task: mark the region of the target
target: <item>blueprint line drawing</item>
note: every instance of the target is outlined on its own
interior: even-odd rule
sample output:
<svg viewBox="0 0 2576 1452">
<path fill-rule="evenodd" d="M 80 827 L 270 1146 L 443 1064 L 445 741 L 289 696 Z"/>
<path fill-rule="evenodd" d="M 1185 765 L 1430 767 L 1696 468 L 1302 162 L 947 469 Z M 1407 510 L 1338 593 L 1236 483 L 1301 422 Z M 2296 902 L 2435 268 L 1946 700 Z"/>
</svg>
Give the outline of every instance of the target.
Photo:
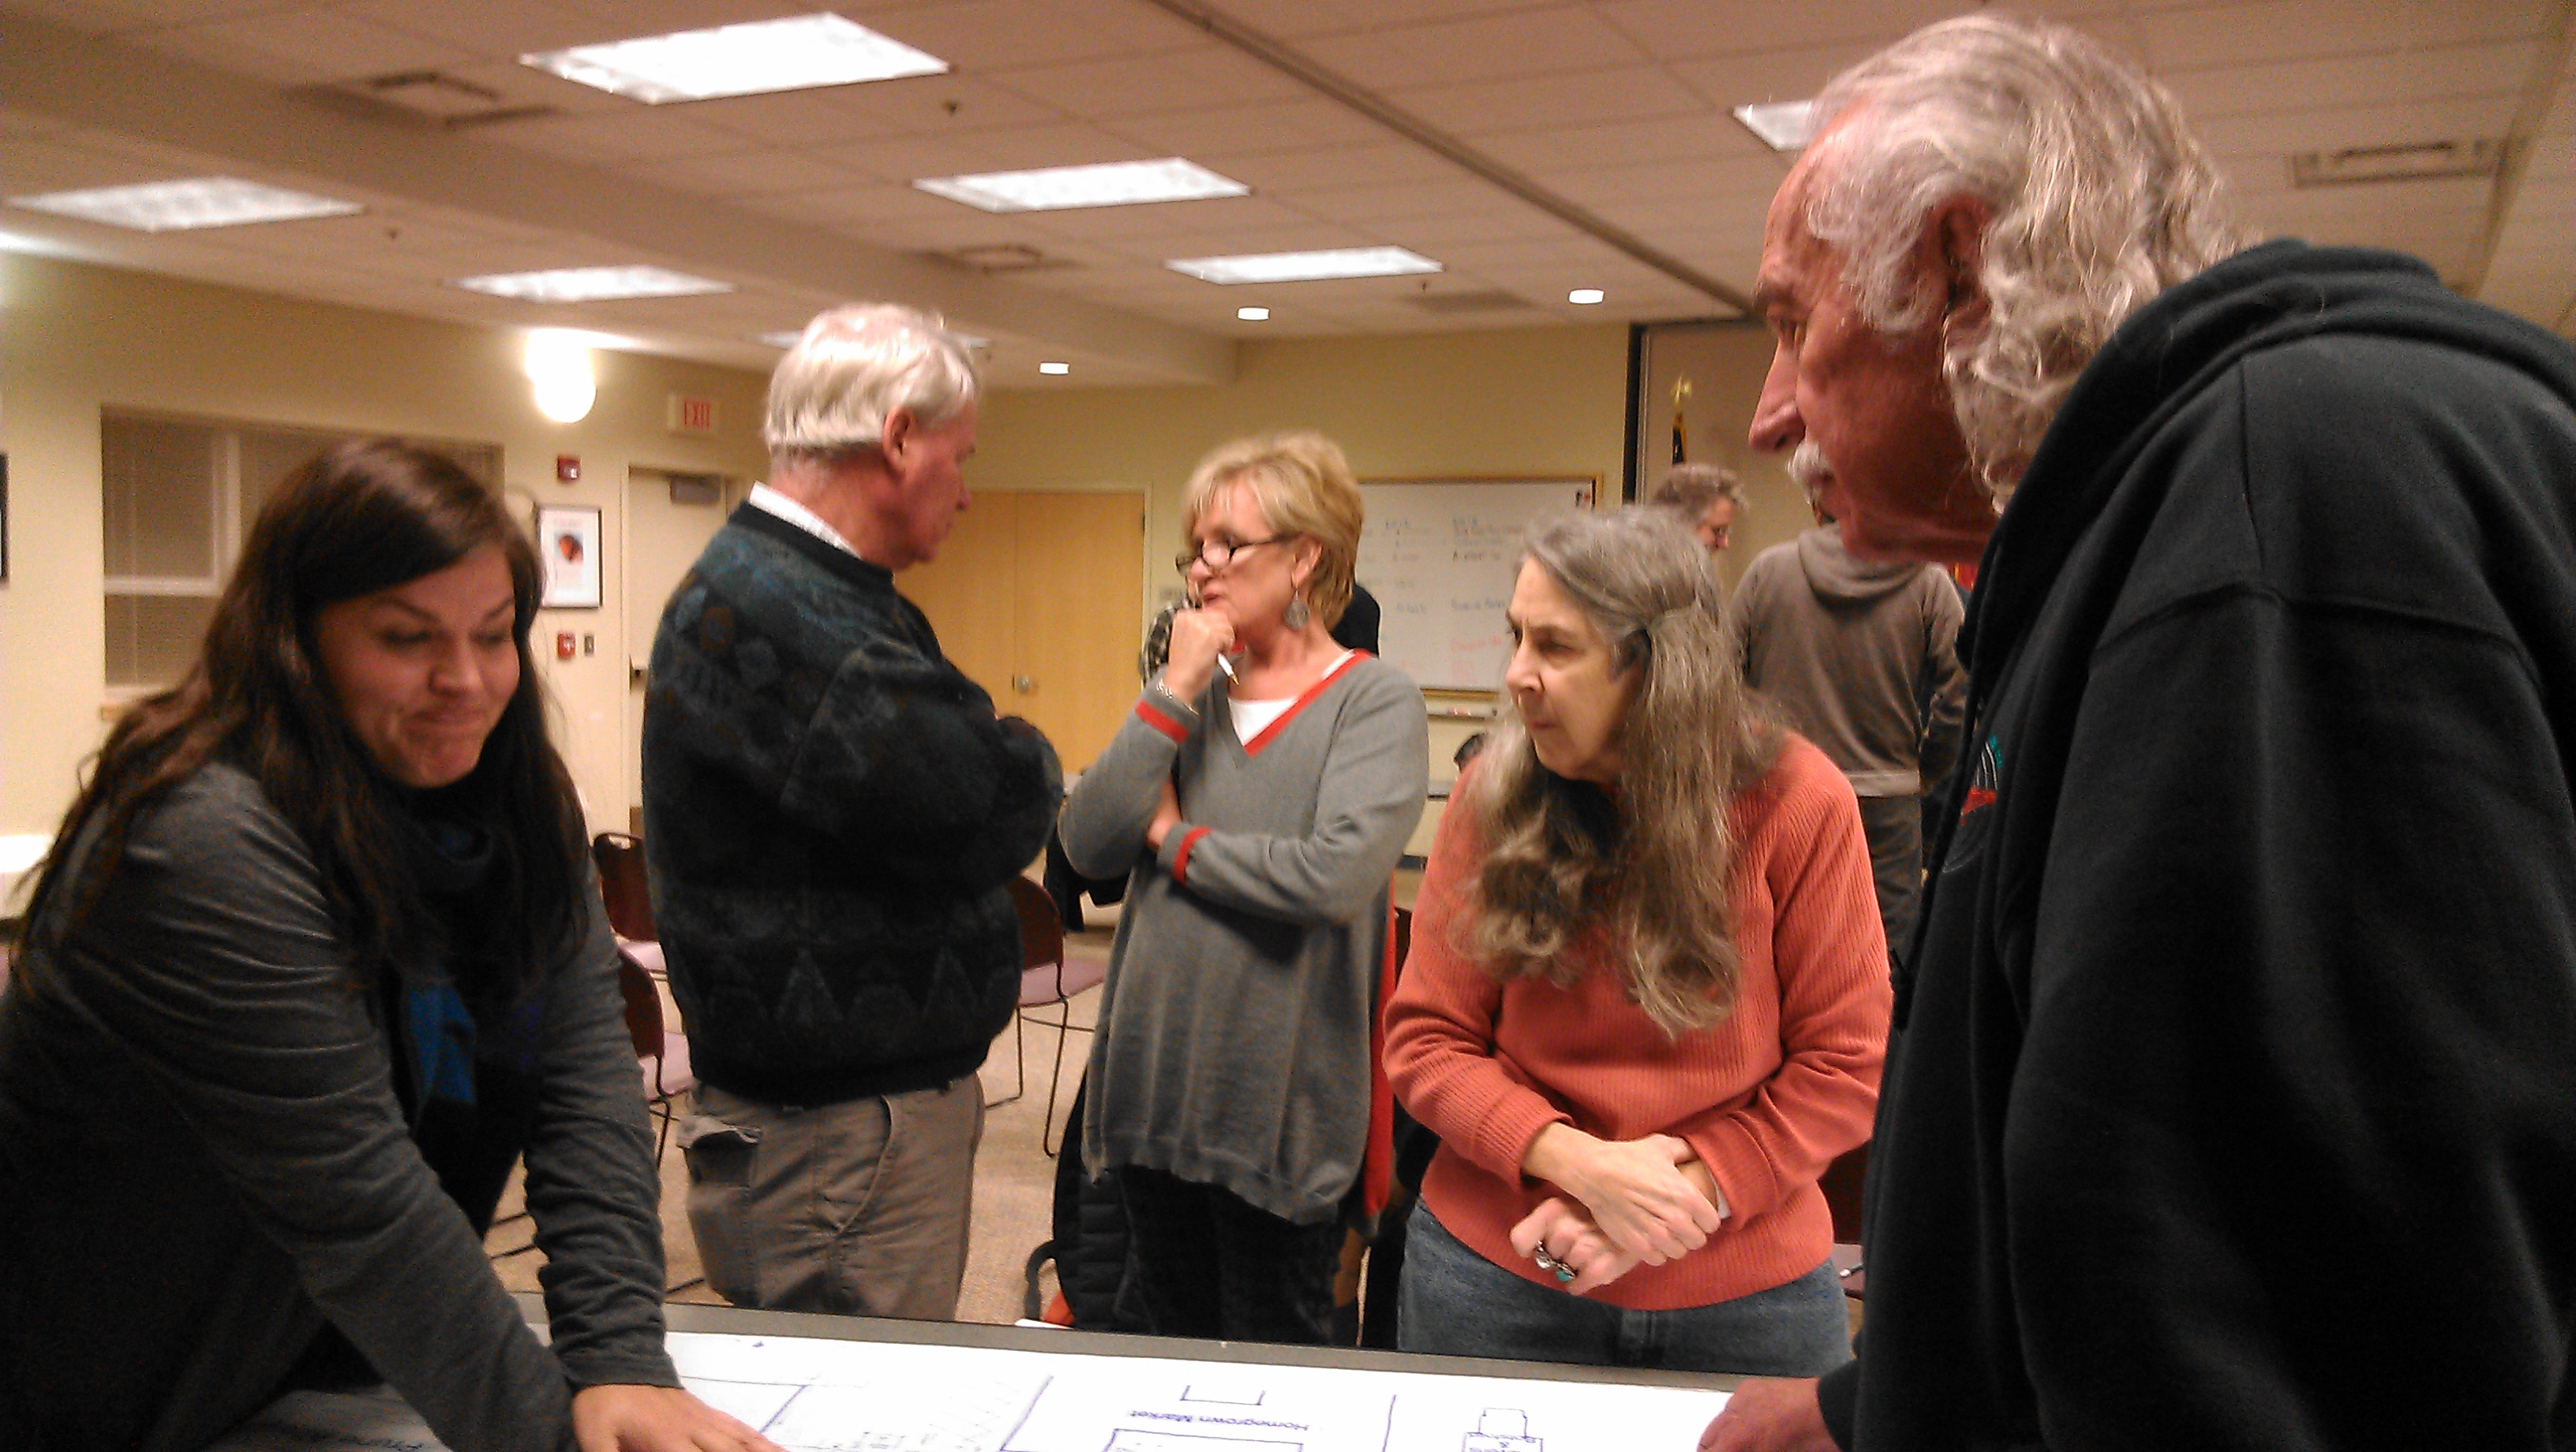
<svg viewBox="0 0 2576 1452">
<path fill-rule="evenodd" d="M 1688 1447 L 1727 1400 L 1723 1392 L 1701 1388 L 1105 1355 L 894 1342 L 674 1332 L 666 1341 L 684 1386 L 793 1452 L 1632 1452 L 1637 1447 Z M 292 1393 L 217 1446 L 216 1452 L 445 1452 L 415 1412 L 387 1391 L 352 1394 Z"/>
</svg>

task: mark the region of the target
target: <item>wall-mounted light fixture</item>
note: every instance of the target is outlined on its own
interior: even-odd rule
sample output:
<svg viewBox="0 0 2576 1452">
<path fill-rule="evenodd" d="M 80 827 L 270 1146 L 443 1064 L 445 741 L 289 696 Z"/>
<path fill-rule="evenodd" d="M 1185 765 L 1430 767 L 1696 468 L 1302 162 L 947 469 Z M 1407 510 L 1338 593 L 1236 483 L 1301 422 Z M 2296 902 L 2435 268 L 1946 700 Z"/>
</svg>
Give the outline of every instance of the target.
<svg viewBox="0 0 2576 1452">
<path fill-rule="evenodd" d="M 577 336 L 549 330 L 536 330 L 530 334 L 524 359 L 524 369 L 533 386 L 534 401 L 541 414 L 558 423 L 575 423 L 586 417 L 595 402 L 596 390 L 590 350 Z"/>
</svg>

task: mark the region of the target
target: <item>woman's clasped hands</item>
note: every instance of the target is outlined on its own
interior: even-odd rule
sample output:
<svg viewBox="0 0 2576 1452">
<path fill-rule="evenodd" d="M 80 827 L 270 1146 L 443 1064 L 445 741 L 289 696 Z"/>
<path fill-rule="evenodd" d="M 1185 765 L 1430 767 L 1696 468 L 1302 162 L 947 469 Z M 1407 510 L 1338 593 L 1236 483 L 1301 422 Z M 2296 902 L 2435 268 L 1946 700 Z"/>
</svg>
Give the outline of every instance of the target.
<svg viewBox="0 0 2576 1452">
<path fill-rule="evenodd" d="M 1575 1273 L 1563 1288 L 1578 1296 L 1610 1283 L 1640 1263 L 1658 1266 L 1702 1247 L 1727 1215 L 1722 1197 L 1687 1141 L 1660 1133 L 1632 1141 L 1608 1141 L 1557 1122 L 1539 1133 L 1524 1156 L 1523 1171 L 1566 1192 L 1546 1199 L 1512 1229 L 1514 1252 L 1533 1258 L 1542 1250 Z"/>
</svg>

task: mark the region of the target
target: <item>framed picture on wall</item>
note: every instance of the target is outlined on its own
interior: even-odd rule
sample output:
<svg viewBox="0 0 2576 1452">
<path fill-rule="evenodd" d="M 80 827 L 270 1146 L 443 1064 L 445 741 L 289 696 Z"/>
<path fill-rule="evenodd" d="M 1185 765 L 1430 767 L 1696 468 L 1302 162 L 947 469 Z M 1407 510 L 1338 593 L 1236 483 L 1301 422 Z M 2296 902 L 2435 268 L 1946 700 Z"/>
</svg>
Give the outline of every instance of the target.
<svg viewBox="0 0 2576 1452">
<path fill-rule="evenodd" d="M 537 545 L 544 573 L 543 609 L 596 609 L 602 607 L 601 510 L 588 506 L 538 505 L 535 514 Z"/>
</svg>

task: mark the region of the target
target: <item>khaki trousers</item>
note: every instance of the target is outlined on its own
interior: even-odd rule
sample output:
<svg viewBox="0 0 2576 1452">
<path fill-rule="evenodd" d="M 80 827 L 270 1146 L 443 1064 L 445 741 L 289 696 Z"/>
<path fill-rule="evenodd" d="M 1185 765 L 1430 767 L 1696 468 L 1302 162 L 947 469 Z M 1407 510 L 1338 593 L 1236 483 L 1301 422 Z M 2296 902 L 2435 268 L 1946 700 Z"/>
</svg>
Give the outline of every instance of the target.
<svg viewBox="0 0 2576 1452">
<path fill-rule="evenodd" d="M 766 1105 L 702 1084 L 677 1132 L 689 1169 L 688 1215 L 711 1288 L 735 1305 L 751 1308 L 931 1320 L 954 1319 L 963 1274 L 971 1216 L 973 1166 L 984 1114 L 980 1079 L 970 1074 L 944 1087 L 810 1108 Z"/>
</svg>

